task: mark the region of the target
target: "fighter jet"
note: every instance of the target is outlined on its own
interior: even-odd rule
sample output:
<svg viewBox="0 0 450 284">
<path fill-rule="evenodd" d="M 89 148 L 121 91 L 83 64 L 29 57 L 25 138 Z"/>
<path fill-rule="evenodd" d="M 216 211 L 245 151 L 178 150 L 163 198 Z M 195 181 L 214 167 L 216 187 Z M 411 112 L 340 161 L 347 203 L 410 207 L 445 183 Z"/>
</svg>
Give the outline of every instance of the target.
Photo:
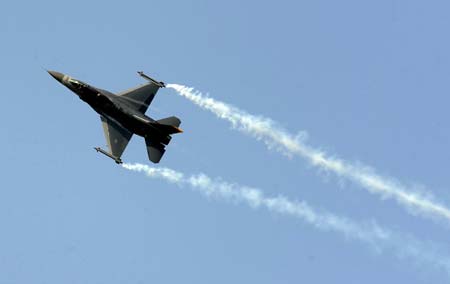
<svg viewBox="0 0 450 284">
<path fill-rule="evenodd" d="M 179 127 L 181 122 L 179 118 L 173 116 L 159 120 L 155 120 L 145 115 L 146 112 L 154 97 L 159 89 L 165 87 L 164 83 L 155 80 L 146 75 L 141 71 L 137 73 L 149 82 L 145 84 L 116 94 L 95 87 L 64 74 L 54 71 L 48 71 L 49 74 L 59 82 L 73 92 L 82 100 L 91 106 L 100 116 L 109 152 L 98 147 L 93 148 L 97 151 L 111 158 L 118 164 L 122 163 L 121 157 L 127 145 L 133 134 L 144 137 L 147 149 L 149 160 L 155 163 L 159 162 L 165 152 L 165 146 L 169 144 L 172 134 L 184 132 Z"/>
</svg>

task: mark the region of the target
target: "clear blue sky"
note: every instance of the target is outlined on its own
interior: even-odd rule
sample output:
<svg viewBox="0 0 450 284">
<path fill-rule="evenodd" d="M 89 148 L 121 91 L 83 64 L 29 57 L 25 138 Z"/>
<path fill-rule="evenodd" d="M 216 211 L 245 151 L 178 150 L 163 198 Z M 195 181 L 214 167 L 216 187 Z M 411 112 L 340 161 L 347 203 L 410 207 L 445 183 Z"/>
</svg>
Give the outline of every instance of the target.
<svg viewBox="0 0 450 284">
<path fill-rule="evenodd" d="M 448 122 L 450 59 L 448 1 L 385 0 L 375 1 L 202 1 L 126 1 L 122 3 L 83 1 L 8 1 L 0 5 L 2 108 L 0 113 L 2 161 L 0 165 L 0 284 L 25 283 L 448 283 L 450 276 L 443 271 L 402 258 L 389 251 L 378 252 L 335 233 L 320 231 L 295 219 L 264 211 L 204 198 L 197 193 L 126 171 L 91 148 L 106 145 L 98 115 L 46 73 L 45 69 L 57 70 L 107 90 L 119 91 L 144 82 L 134 72 L 142 70 L 165 82 L 189 85 L 248 111 L 273 118 L 291 132 L 308 131 L 310 144 L 352 161 L 360 161 L 407 184 L 423 185 L 445 204 L 450 204 L 448 169 L 450 136 Z M 449 226 L 409 215 L 393 201 L 382 201 L 354 185 L 317 171 L 300 158 L 289 159 L 267 150 L 263 144 L 230 129 L 229 125 L 195 106 L 169 89 L 161 89 L 147 114 L 155 118 L 176 115 L 182 119 L 183 134 L 175 137 L 160 165 L 188 173 L 204 172 L 213 177 L 260 188 L 269 195 L 282 194 L 360 222 L 374 220 L 385 227 L 415 236 L 419 240 L 441 244 L 443 254 L 450 255 Z M 142 138 L 134 136 L 123 157 L 124 161 L 148 163 Z"/>
</svg>

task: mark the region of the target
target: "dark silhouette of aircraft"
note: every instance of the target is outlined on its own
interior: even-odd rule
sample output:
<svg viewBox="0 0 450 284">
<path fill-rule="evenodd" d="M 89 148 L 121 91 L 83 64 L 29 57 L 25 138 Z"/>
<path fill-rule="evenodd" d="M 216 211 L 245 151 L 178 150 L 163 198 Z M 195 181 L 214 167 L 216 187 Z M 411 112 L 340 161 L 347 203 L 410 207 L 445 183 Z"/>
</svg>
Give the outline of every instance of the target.
<svg viewBox="0 0 450 284">
<path fill-rule="evenodd" d="M 75 93 L 79 98 L 87 103 L 100 115 L 109 151 L 104 150 L 99 147 L 95 147 L 94 149 L 113 159 L 118 164 L 122 163 L 121 156 L 133 134 L 144 137 L 147 149 L 149 160 L 155 163 L 159 162 L 165 152 L 165 146 L 168 145 L 171 139 L 171 135 L 182 132 L 179 126 L 181 122 L 180 119 L 174 116 L 158 120 L 155 120 L 145 115 L 145 113 L 159 89 L 165 87 L 165 83 L 154 80 L 142 72 L 138 72 L 140 76 L 149 81 L 148 83 L 117 94 L 114 94 L 108 91 L 94 87 L 83 82 L 61 73 L 53 71 L 47 71 L 51 76 Z"/>
</svg>

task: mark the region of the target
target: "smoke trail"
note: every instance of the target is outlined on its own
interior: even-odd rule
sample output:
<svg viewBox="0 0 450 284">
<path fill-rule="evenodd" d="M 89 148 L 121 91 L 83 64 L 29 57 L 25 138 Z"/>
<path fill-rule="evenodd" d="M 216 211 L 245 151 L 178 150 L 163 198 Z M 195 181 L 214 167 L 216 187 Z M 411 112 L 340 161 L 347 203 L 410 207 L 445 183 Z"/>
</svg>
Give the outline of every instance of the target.
<svg viewBox="0 0 450 284">
<path fill-rule="evenodd" d="M 382 249 L 395 249 L 399 257 L 406 257 L 411 258 L 417 261 L 430 264 L 445 271 L 450 275 L 450 260 L 438 254 L 438 250 L 431 244 L 426 245 L 409 237 L 399 235 L 379 226 L 373 222 L 369 224 L 358 224 L 348 219 L 326 212 L 322 212 L 314 209 L 305 202 L 292 201 L 283 196 L 271 197 L 265 196 L 262 191 L 258 189 L 225 182 L 219 179 L 212 179 L 204 174 L 193 175 L 187 176 L 184 174 L 168 168 L 154 168 L 146 165 L 135 163 L 137 164 L 121 164 L 124 168 L 132 171 L 145 173 L 149 177 L 162 179 L 168 182 L 181 186 L 188 185 L 193 189 L 208 197 L 214 197 L 218 199 L 222 199 L 236 203 L 244 203 L 255 209 L 261 208 L 265 208 L 272 212 L 294 217 L 323 231 L 333 231 L 344 235 L 348 238 L 361 241 L 380 251 Z"/>
<path fill-rule="evenodd" d="M 231 105 L 216 100 L 204 95 L 200 92 L 188 87 L 176 84 L 168 84 L 167 87 L 174 89 L 182 96 L 188 99 L 202 108 L 212 112 L 218 117 L 229 121 L 233 127 L 262 141 L 270 148 L 274 148 L 279 151 L 289 156 L 297 155 L 307 159 L 311 164 L 324 170 L 333 172 L 339 176 L 347 178 L 360 185 L 371 193 L 375 194 L 379 194 L 384 198 L 392 198 L 408 209 L 413 209 L 411 213 L 421 213 L 426 216 L 431 217 L 440 217 L 450 222 L 450 210 L 445 206 L 434 201 L 430 193 L 425 194 L 412 191 L 394 180 L 378 175 L 370 168 L 366 166 L 354 164 L 346 161 L 328 156 L 323 152 L 306 145 L 303 140 L 306 134 L 302 133 L 296 136 L 289 133 L 272 120 L 261 116 L 252 115 Z"/>
</svg>

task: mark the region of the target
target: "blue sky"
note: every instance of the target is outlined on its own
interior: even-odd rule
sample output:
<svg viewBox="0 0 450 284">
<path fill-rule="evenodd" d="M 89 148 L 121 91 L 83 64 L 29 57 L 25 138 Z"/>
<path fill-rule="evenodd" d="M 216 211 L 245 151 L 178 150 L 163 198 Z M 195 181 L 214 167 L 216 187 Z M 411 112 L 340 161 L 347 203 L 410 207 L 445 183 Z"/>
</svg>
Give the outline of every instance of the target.
<svg viewBox="0 0 450 284">
<path fill-rule="evenodd" d="M 333 232 L 324 232 L 293 218 L 236 204 L 205 198 L 195 192 L 127 171 L 94 151 L 92 147 L 106 145 L 98 115 L 46 73 L 45 69 L 57 70 L 107 90 L 119 91 L 144 82 L 134 72 L 142 70 L 163 81 L 191 86 L 242 109 L 274 119 L 290 132 L 307 131 L 309 144 L 350 161 L 359 161 L 412 187 L 426 187 L 441 203 L 450 204 L 448 169 L 450 136 L 447 125 L 449 100 L 450 42 L 446 36 L 450 22 L 448 15 L 450 4 L 445 1 L 280 1 L 276 2 L 233 1 L 128 1 L 122 4 L 89 1 L 65 2 L 47 1 L 2 3 L 0 11 L 2 49 L 0 73 L 4 106 L 0 114 L 3 156 L 0 197 L 0 283 L 297 283 L 301 282 L 324 283 L 447 283 L 450 276 L 440 269 L 400 257 L 393 251 L 378 251 Z M 359 222 L 371 221 L 440 248 L 450 258 L 447 223 L 412 216 L 391 199 L 383 201 L 347 181 L 319 171 L 300 158 L 288 159 L 249 137 L 230 129 L 229 124 L 202 110 L 168 88 L 159 92 L 147 114 L 155 118 L 175 115 L 181 118 L 184 133 L 174 137 L 161 165 L 190 174 L 202 172 L 223 180 L 260 188 L 268 195 L 283 195 L 295 200 L 304 200 L 313 206 Z M 147 156 L 142 138 L 133 137 L 123 157 L 124 161 L 147 163 Z"/>
</svg>

